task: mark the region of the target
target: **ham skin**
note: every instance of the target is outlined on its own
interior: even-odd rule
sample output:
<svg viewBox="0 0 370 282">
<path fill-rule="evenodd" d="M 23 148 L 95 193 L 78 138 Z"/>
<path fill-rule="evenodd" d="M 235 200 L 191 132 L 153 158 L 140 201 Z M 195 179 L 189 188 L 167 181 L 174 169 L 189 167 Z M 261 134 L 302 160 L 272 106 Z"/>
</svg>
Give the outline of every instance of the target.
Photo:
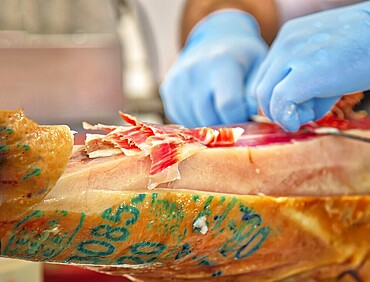
<svg viewBox="0 0 370 282">
<path fill-rule="evenodd" d="M 68 126 L 40 126 L 36 123 L 25 116 L 22 110 L 16 110 L 14 111 L 0 111 L 0 220 L 4 221 L 18 217 L 25 214 L 28 209 L 40 201 L 53 187 L 63 172 L 71 154 L 73 145 L 73 137 Z"/>
<path fill-rule="evenodd" d="M 310 281 L 332 281 L 341 275 L 345 276 L 353 270 L 364 279 L 370 279 L 370 151 L 370 144 L 333 136 L 318 136 L 304 129 L 296 133 L 286 133 L 274 126 L 265 124 L 249 123 L 237 126 L 245 130 L 234 145 L 207 146 L 193 154 L 188 154 L 178 164 L 178 177 L 167 182 L 158 181 L 154 189 L 148 189 L 153 161 L 150 154 L 139 154 L 127 156 L 122 153 L 100 158 L 89 158 L 83 145 L 75 145 L 64 172 L 50 192 L 36 204 L 27 208 L 20 218 L 10 212 L 8 219 L 0 221 L 1 256 L 37 261 L 73 264 L 114 275 L 120 275 L 144 281 L 193 281 Z M 345 132 L 370 137 L 370 118 L 351 126 L 345 125 Z"/>
</svg>

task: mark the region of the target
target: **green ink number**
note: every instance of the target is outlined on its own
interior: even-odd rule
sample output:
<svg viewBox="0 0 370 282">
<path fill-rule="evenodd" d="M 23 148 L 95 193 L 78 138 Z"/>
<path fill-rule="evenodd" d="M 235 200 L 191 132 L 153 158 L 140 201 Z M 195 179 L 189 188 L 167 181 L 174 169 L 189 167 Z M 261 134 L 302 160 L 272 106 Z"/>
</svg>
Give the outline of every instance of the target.
<svg viewBox="0 0 370 282">
<path fill-rule="evenodd" d="M 232 252 L 233 251 L 241 245 L 243 241 L 249 237 L 255 229 L 256 227 L 255 222 L 254 222 L 256 218 L 255 218 L 251 221 L 243 221 L 243 222 L 239 228 L 233 230 L 234 232 L 233 237 L 232 237 L 222 246 L 221 251 L 220 251 L 222 255 L 226 257 L 228 252 Z M 246 231 L 244 230 L 249 226 Z"/>
<path fill-rule="evenodd" d="M 102 215 L 102 218 L 108 220 L 112 222 L 117 223 L 121 221 L 121 217 L 123 213 L 127 213 L 132 214 L 132 217 L 126 220 L 125 224 L 128 225 L 132 225 L 137 222 L 138 219 L 140 215 L 140 211 L 135 207 L 132 206 L 120 205 L 115 214 L 113 214 L 113 209 L 109 208 L 104 211 Z"/>
<path fill-rule="evenodd" d="M 30 242 L 30 238 L 23 238 L 21 237 L 17 239 L 16 242 L 17 245 L 26 245 Z"/>
<path fill-rule="evenodd" d="M 189 243 L 187 243 L 183 245 L 181 250 L 179 251 L 175 257 L 175 260 L 179 260 L 181 258 L 190 254 L 192 253 L 191 248 Z"/>
<path fill-rule="evenodd" d="M 133 204 L 138 204 L 144 201 L 144 200 L 146 196 L 146 194 L 140 194 L 137 196 L 132 198 L 131 201 Z"/>
<path fill-rule="evenodd" d="M 267 238 L 271 230 L 271 228 L 266 226 L 257 231 L 248 242 L 238 249 L 235 255 L 235 259 L 239 260 L 240 259 L 244 259 L 248 257 L 259 249 L 262 244 Z M 250 244 L 259 236 L 260 236 L 260 240 L 252 247 L 250 247 Z"/>
<path fill-rule="evenodd" d="M 217 220 L 217 221 L 212 229 L 213 230 L 215 230 L 219 228 L 221 224 L 230 212 L 234 207 L 238 200 L 236 198 L 232 198 L 230 202 L 229 202 L 222 215 L 216 217 L 218 218 L 214 219 Z"/>
<path fill-rule="evenodd" d="M 103 224 L 96 227 L 91 230 L 91 235 L 98 237 L 104 237 L 108 239 L 109 240 L 116 242 L 120 242 L 124 241 L 128 238 L 129 234 L 129 231 L 124 227 L 120 226 L 112 228 L 111 226 L 106 224 Z"/>
<path fill-rule="evenodd" d="M 51 257 L 55 254 L 56 250 L 51 248 L 46 248 L 46 249 L 42 251 L 43 256 L 46 257 Z"/>
<path fill-rule="evenodd" d="M 95 240 L 85 240 L 80 243 L 78 247 L 78 250 L 83 253 L 90 256 L 106 256 L 111 254 L 115 252 L 115 247 L 110 243 L 105 241 Z"/>
<path fill-rule="evenodd" d="M 140 242 L 130 247 L 130 251 L 134 254 L 139 255 L 156 255 L 160 254 L 166 249 L 166 245 L 156 242 Z"/>
<path fill-rule="evenodd" d="M 262 232 L 264 238 L 261 243 L 257 245 L 257 249 L 252 248 L 251 253 L 247 252 L 248 256 L 257 250 L 267 237 L 270 231 L 270 227 L 264 227 L 258 231 L 253 235 L 251 239 L 248 239 L 257 228 L 262 224 L 262 219 L 260 215 L 253 212 L 253 210 L 244 205 L 240 205 L 240 211 L 243 215 L 242 216 L 242 223 L 238 228 L 235 221 L 231 219 L 228 225 L 229 229 L 233 231 L 233 235 L 222 247 L 220 253 L 226 257 L 228 253 L 236 251 L 235 258 L 239 259 L 246 256 L 241 254 L 249 245 L 255 238 L 257 234 L 261 234 L 258 232 Z M 248 240 L 246 244 L 245 240 Z"/>
</svg>

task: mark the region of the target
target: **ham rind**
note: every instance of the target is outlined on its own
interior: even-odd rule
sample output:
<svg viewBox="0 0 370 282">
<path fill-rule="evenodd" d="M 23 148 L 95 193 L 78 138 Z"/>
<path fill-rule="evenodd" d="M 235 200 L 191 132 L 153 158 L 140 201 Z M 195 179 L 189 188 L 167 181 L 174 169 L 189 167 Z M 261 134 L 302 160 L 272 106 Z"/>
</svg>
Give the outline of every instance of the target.
<svg viewBox="0 0 370 282">
<path fill-rule="evenodd" d="M 132 277 L 148 281 L 290 281 L 334 281 L 338 278 L 360 277 L 361 281 L 370 281 L 370 147 L 368 143 L 327 135 L 316 135 L 313 131 L 304 129 L 295 133 L 287 133 L 269 124 L 248 123 L 239 126 L 245 130 L 233 146 L 207 146 L 198 142 L 189 143 L 195 146 L 201 144 L 203 149 L 170 166 L 177 165 L 180 178 L 160 184 L 151 190 L 147 190 L 153 163 L 150 155 L 127 156 L 123 154 L 91 159 L 87 156 L 84 146 L 75 146 L 65 172 L 45 198 L 25 212 L 19 220 L 11 211 L 8 220 L 0 222 L 1 256 L 29 260 L 79 265 L 109 274 Z M 370 138 L 370 119 L 363 119 L 358 126 L 345 126 L 345 132 Z M 189 144 L 175 148 L 182 151 L 178 154 L 187 156 L 186 150 L 191 150 Z M 161 146 L 160 138 L 155 135 L 150 143 Z"/>
<path fill-rule="evenodd" d="M 27 210 L 40 201 L 52 188 L 62 174 L 68 161 L 72 151 L 73 141 L 73 136 L 68 126 L 40 126 L 24 115 L 23 110 L 0 110 L 0 222 L 20 217 L 27 212 Z"/>
</svg>

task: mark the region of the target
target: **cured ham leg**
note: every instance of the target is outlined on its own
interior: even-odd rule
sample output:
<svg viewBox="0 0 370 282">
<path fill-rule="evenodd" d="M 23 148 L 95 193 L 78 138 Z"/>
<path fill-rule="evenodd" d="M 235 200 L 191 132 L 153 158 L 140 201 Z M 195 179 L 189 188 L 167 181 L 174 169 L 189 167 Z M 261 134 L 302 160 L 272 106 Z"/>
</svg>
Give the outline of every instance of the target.
<svg viewBox="0 0 370 282">
<path fill-rule="evenodd" d="M 106 129 L 107 134 L 90 136 L 85 146 L 75 146 L 64 172 L 50 192 L 36 204 L 29 207 L 20 219 L 10 213 L 8 220 L 0 222 L 1 256 L 40 261 L 75 264 L 111 274 L 135 277 L 144 281 L 174 280 L 179 281 L 264 281 L 304 281 L 311 278 L 317 281 L 328 281 L 356 273 L 363 279 L 369 278 L 370 224 L 370 144 L 333 136 L 319 136 L 304 128 L 298 133 L 287 133 L 272 125 L 253 123 L 240 125 L 231 130 L 209 129 L 189 131 L 179 127 L 164 128 L 139 122 L 124 114 L 129 121 L 129 128 L 86 125 L 90 129 Z M 370 137 L 370 119 L 363 119 L 353 124 L 336 124 L 347 132 Z M 176 157 L 158 166 L 156 154 L 165 147 L 166 156 Z M 145 133 L 145 140 L 140 142 L 134 130 Z M 166 146 L 174 141 L 182 147 Z M 170 136 L 169 140 L 163 137 L 163 130 Z"/>
</svg>

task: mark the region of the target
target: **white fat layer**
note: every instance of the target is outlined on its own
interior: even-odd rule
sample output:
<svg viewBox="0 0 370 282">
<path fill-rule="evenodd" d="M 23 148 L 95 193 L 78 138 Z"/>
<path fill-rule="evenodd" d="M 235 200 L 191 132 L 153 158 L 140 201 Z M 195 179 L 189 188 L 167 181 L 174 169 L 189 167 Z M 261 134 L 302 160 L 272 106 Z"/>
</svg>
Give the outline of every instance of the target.
<svg viewBox="0 0 370 282">
<path fill-rule="evenodd" d="M 233 128 L 233 133 L 234 139 L 235 141 L 239 139 L 242 135 L 244 133 L 244 129 L 239 127 L 235 127 L 237 128 Z"/>
<path fill-rule="evenodd" d="M 94 140 L 100 139 L 104 137 L 105 137 L 105 135 L 99 134 L 94 134 L 86 133 L 86 137 L 85 142 L 88 142 Z"/>
<path fill-rule="evenodd" d="M 317 128 L 313 131 L 317 134 L 336 134 L 340 132 L 337 128 L 331 127 L 320 127 L 322 128 Z"/>
<path fill-rule="evenodd" d="M 99 149 L 101 150 L 94 151 L 88 154 L 89 158 L 93 159 L 94 158 L 105 157 L 109 157 L 115 155 L 120 154 L 123 152 L 119 149 Z"/>
</svg>

